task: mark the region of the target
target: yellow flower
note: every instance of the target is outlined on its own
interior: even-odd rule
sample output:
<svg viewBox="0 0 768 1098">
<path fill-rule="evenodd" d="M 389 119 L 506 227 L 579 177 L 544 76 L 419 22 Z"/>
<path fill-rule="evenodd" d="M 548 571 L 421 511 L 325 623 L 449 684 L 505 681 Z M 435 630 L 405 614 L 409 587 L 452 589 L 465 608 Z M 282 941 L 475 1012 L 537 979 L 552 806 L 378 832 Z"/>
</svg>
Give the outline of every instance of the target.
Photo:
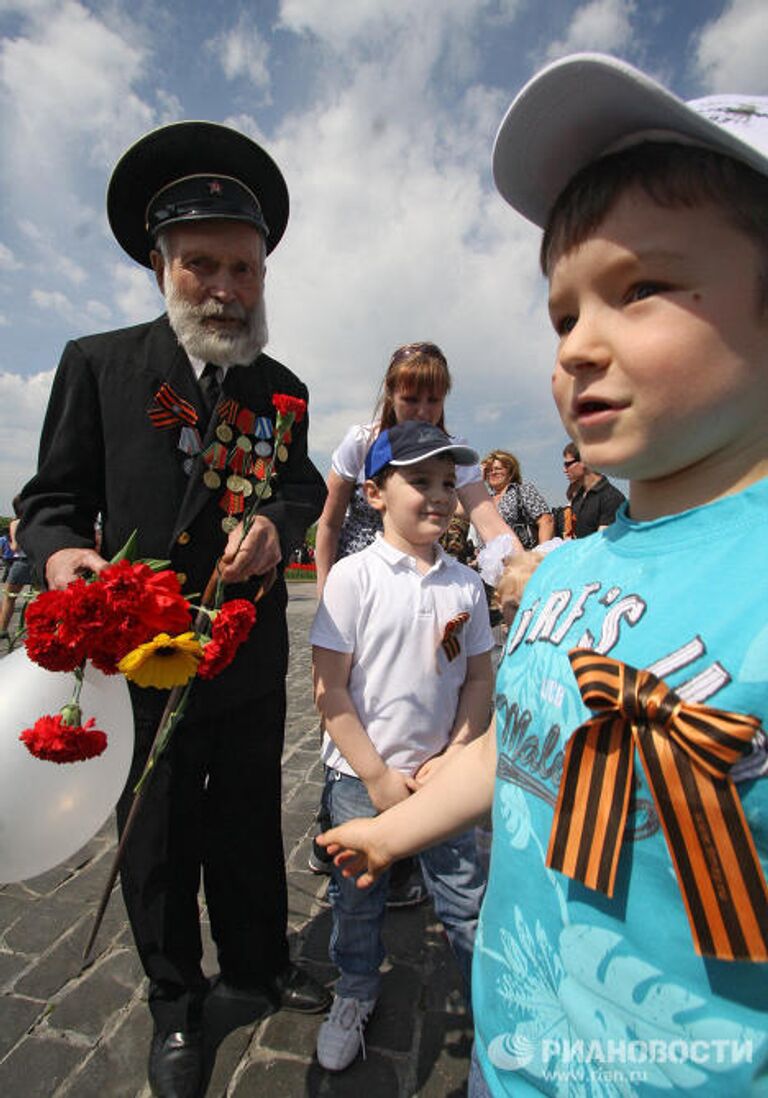
<svg viewBox="0 0 768 1098">
<path fill-rule="evenodd" d="M 118 668 L 126 677 L 142 687 L 171 688 L 178 685 L 183 685 L 196 674 L 198 662 L 202 654 L 202 647 L 193 632 L 187 632 L 174 637 L 164 633 L 158 634 L 150 641 L 139 646 L 127 654 L 118 664 Z"/>
</svg>

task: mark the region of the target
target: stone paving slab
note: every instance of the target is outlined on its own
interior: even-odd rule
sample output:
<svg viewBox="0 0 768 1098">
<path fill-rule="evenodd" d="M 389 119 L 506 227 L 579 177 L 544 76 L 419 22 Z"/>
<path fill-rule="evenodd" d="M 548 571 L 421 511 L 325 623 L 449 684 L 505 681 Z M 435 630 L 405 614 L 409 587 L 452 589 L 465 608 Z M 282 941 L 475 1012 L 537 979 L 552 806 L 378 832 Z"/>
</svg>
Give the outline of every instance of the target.
<svg viewBox="0 0 768 1098">
<path fill-rule="evenodd" d="M 151 1098 L 145 1072 L 152 1023 L 146 1004 L 146 983 L 134 950 L 119 889 L 114 891 L 97 943 L 93 965 L 81 972 L 80 959 L 115 844 L 114 824 L 110 821 L 72 859 L 32 880 L 0 887 L 0 1096 L 10 1098 Z M 471 1043 L 471 1025 L 460 994 L 458 973 L 430 904 L 388 914 L 384 930 L 387 949 L 381 999 L 366 1031 L 366 1059 L 359 1058 L 347 1071 L 333 1075 L 321 1069 L 313 1055 L 319 1018 L 279 1013 L 230 1033 L 219 1047 L 206 1098 L 392 1098 L 463 1098 Z M 306 634 L 316 605 L 314 584 L 291 584 L 288 617 L 292 645 L 288 679 L 288 713 L 283 773 L 284 841 L 289 891 L 289 924 L 292 954 L 328 985 L 336 976 L 327 954 L 331 919 L 323 898 L 327 879 L 313 874 L 306 868 L 322 781 L 316 714 L 312 702 L 311 663 Z M 204 970 L 211 975 L 216 971 L 215 950 L 204 919 Z"/>
</svg>

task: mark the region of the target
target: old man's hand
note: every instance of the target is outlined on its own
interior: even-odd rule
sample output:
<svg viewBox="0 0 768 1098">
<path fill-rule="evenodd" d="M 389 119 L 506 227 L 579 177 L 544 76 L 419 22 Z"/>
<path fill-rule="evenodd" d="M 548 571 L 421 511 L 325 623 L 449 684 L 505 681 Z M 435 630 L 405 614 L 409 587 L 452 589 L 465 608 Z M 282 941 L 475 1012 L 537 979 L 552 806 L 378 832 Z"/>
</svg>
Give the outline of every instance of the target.
<svg viewBox="0 0 768 1098">
<path fill-rule="evenodd" d="M 92 572 L 97 574 L 109 563 L 92 548 L 64 548 L 53 553 L 46 562 L 45 571 L 46 582 L 49 589 L 63 589 L 76 579 Z"/>
<path fill-rule="evenodd" d="M 242 539 L 242 523 L 230 533 L 226 548 L 221 560 L 221 577 L 226 584 L 243 582 L 252 576 L 266 574 L 279 563 L 282 557 L 277 529 L 269 518 L 257 515 L 244 539 Z"/>
</svg>

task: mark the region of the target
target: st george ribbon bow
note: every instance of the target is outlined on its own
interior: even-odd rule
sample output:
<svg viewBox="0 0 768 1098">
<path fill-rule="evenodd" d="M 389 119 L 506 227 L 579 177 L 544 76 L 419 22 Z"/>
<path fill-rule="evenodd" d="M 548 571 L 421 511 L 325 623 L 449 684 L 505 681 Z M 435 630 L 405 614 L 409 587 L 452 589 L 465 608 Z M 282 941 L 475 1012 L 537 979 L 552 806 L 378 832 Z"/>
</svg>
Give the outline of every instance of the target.
<svg viewBox="0 0 768 1098">
<path fill-rule="evenodd" d="M 574 649 L 568 654 L 583 700 L 594 715 L 573 732 L 566 746 L 564 767 L 547 854 L 547 865 L 612 897 L 632 789 L 634 754 L 637 748 L 671 855 L 698 954 L 725 960 L 768 961 L 768 889 L 730 769 L 736 761 L 747 754 L 761 723 L 755 717 L 685 702 L 652 673 L 634 668 L 588 650 Z"/>
</svg>

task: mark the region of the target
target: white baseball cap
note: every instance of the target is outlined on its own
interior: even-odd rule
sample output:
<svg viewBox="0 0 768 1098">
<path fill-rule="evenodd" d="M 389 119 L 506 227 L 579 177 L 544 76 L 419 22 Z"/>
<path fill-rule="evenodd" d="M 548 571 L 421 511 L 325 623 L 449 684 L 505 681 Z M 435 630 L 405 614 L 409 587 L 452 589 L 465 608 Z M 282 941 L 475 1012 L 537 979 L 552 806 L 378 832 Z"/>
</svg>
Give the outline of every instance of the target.
<svg viewBox="0 0 768 1098">
<path fill-rule="evenodd" d="M 579 170 L 600 157 L 641 141 L 671 141 L 703 147 L 731 156 L 768 176 L 768 97 L 732 94 L 711 96 L 686 103 L 634 67 L 612 56 L 585 52 L 561 59 L 542 70 L 521 90 L 509 108 L 498 131 L 493 152 L 493 173 L 497 188 L 508 203 L 534 223 L 543 227 L 559 194 Z"/>
</svg>

